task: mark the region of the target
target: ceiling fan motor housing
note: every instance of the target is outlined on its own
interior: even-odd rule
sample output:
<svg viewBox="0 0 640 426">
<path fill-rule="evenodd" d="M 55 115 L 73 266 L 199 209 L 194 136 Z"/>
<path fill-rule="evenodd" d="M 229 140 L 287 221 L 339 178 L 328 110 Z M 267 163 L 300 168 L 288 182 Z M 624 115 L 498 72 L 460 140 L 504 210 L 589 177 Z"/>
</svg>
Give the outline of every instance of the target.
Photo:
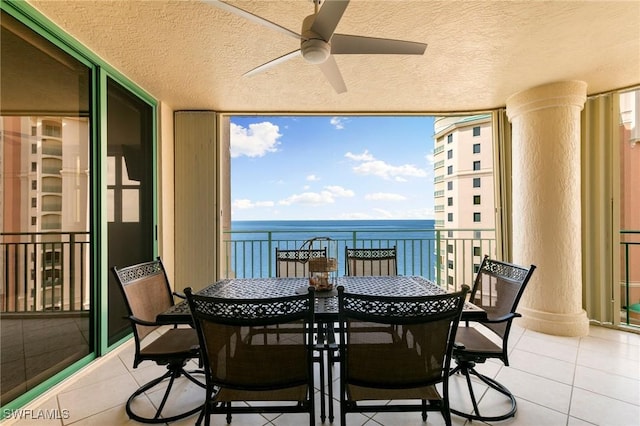
<svg viewBox="0 0 640 426">
<path fill-rule="evenodd" d="M 306 17 L 303 22 L 301 34 L 301 53 L 303 58 L 308 62 L 314 64 L 321 64 L 327 60 L 331 53 L 330 45 L 327 41 L 323 40 L 321 36 L 312 31 L 311 27 L 316 17 L 316 13 Z"/>
</svg>

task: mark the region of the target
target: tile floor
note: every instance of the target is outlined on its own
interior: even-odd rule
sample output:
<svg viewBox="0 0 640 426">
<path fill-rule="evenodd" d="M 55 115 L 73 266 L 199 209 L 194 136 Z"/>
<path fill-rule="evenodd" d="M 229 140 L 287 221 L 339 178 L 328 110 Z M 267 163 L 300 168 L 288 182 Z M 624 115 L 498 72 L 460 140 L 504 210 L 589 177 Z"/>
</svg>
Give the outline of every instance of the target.
<svg viewBox="0 0 640 426">
<path fill-rule="evenodd" d="M 517 396 L 518 410 L 516 417 L 496 424 L 544 426 L 576 426 L 591 425 L 636 426 L 640 423 L 640 335 L 591 325 L 589 336 L 581 338 L 570 338 L 545 335 L 518 327 L 516 322 L 510 338 L 510 368 L 496 362 L 487 362 L 478 369 L 502 382 Z M 37 414 L 39 410 L 55 410 L 59 413 L 68 413 L 68 418 L 55 420 L 24 420 L 6 419 L 2 424 L 29 425 L 132 425 L 137 423 L 128 419 L 124 407 L 127 397 L 141 384 L 158 374 L 158 367 L 150 363 L 144 363 L 137 369 L 132 369 L 133 345 L 130 341 L 33 402 L 26 409 Z M 419 413 L 384 414 L 380 413 L 371 415 L 349 414 L 346 419 L 349 425 L 386 426 L 403 426 L 424 425 Z M 254 425 L 299 426 L 308 423 L 306 416 L 301 414 L 257 415 L 235 415 L 232 424 L 236 426 Z M 176 400 L 176 410 L 180 404 L 197 404 L 202 395 L 201 389 L 190 384 L 180 388 L 180 396 Z M 465 382 L 455 375 L 451 382 L 452 406 L 463 410 L 469 408 L 461 398 L 465 393 Z M 479 402 L 487 415 L 501 407 L 502 400 L 486 393 Z M 426 425 L 444 425 L 439 413 L 430 413 Z M 139 409 L 149 410 L 159 397 L 151 393 Z M 477 421 L 472 423 L 453 415 L 454 426 L 485 424 Z M 171 424 L 179 426 L 195 424 L 195 416 Z M 216 416 L 211 420 L 214 425 L 226 424 L 222 416 Z M 334 402 L 336 413 L 335 425 L 339 424 L 338 403 Z M 477 391 L 483 392 L 479 384 Z"/>
</svg>

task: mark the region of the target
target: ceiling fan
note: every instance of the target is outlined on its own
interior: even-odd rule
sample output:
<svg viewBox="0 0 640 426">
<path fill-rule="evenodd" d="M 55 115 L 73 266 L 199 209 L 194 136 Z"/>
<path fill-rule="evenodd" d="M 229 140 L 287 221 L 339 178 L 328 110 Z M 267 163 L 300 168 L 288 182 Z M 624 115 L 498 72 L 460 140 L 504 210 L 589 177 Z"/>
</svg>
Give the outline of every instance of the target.
<svg viewBox="0 0 640 426">
<path fill-rule="evenodd" d="M 333 55 L 338 54 L 383 54 L 422 55 L 428 45 L 423 43 L 399 40 L 340 34 L 333 34 L 350 0 L 312 0 L 315 6 L 315 13 L 306 17 L 303 22 L 300 34 L 230 4 L 217 0 L 203 0 L 204 2 L 244 18 L 300 40 L 300 48 L 261 65 L 247 72 L 244 76 L 254 75 L 274 66 L 299 56 L 309 63 L 317 65 L 337 93 L 342 93 L 346 91 L 346 86 Z"/>
</svg>

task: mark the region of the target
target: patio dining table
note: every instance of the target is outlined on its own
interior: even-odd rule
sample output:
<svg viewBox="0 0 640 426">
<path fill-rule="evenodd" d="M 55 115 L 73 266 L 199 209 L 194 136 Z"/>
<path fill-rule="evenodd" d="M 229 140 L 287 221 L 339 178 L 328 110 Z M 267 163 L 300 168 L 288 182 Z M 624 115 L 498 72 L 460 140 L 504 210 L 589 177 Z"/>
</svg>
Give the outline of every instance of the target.
<svg viewBox="0 0 640 426">
<path fill-rule="evenodd" d="M 334 353 L 338 349 L 331 330 L 339 318 L 337 287 L 343 285 L 346 292 L 371 295 L 406 297 L 443 294 L 447 291 L 426 278 L 418 276 L 397 276 L 343 276 L 337 278 L 334 288 L 328 291 L 316 291 L 315 304 L 315 317 L 317 325 L 317 342 L 316 347 L 320 352 L 321 420 L 325 420 L 324 352 L 328 353 L 330 363 L 338 357 Z M 222 279 L 198 291 L 197 294 L 206 296 L 236 299 L 255 299 L 287 296 L 308 292 L 309 279 L 305 277 L 298 278 L 282 277 L 270 277 L 268 278 L 240 278 Z M 187 301 L 182 301 L 156 317 L 158 323 L 175 324 L 189 324 L 193 321 Z M 484 310 L 468 302 L 464 305 L 461 320 L 480 320 L 487 318 Z M 333 422 L 332 385 L 332 373 L 330 365 L 327 372 L 329 408 L 329 419 Z"/>
<path fill-rule="evenodd" d="M 447 291 L 429 280 L 419 276 L 343 276 L 336 279 L 336 283 L 333 290 L 316 292 L 315 316 L 319 322 L 325 322 L 338 321 L 338 304 L 336 287 L 341 285 L 345 287 L 345 291 L 360 294 L 404 297 L 443 294 Z M 235 299 L 242 299 L 280 297 L 292 295 L 307 291 L 309 284 L 308 278 L 271 278 L 234 278 L 220 280 L 198 291 L 198 295 Z M 157 317 L 157 321 L 161 323 L 174 324 L 178 323 L 189 324 L 192 320 L 188 304 L 184 301 L 177 304 Z M 481 320 L 487 317 L 484 310 L 470 303 L 466 303 L 463 310 L 462 320 Z"/>
</svg>

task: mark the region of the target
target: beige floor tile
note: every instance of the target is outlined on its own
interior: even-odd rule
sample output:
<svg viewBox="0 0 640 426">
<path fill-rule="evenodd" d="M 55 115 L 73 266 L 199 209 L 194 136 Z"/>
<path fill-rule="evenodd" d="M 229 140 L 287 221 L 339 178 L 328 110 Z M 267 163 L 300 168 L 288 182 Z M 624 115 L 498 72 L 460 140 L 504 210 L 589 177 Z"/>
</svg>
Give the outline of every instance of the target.
<svg viewBox="0 0 640 426">
<path fill-rule="evenodd" d="M 517 398 L 526 400 L 562 413 L 568 413 L 571 395 L 571 386 L 569 385 L 511 368 L 503 368 L 495 379 L 508 388 Z M 499 401 L 505 399 L 501 394 L 497 400 Z M 483 399 L 481 405 L 489 400 Z M 487 394 L 497 394 L 497 392 L 492 392 Z"/>
<path fill-rule="evenodd" d="M 575 418 L 601 426 L 637 426 L 640 418 L 640 406 L 631 404 L 581 389 L 575 388 L 572 395 L 571 404 L 570 415 Z"/>
<path fill-rule="evenodd" d="M 132 376 L 125 374 L 80 388 L 62 392 L 58 396 L 59 404 L 61 408 L 70 410 L 70 418 L 64 424 L 72 423 L 115 407 L 124 405 L 129 396 L 139 387 Z"/>
<path fill-rule="evenodd" d="M 636 377 L 635 379 L 608 373 L 603 371 L 586 367 L 578 366 L 576 369 L 576 375 L 574 387 L 586 390 L 612 398 L 633 404 L 640 405 L 640 378 Z"/>
<path fill-rule="evenodd" d="M 573 382 L 575 370 L 575 364 L 530 352 L 523 351 L 516 349 L 509 356 L 510 367 L 536 375 L 558 381 L 569 385 Z"/>
<path fill-rule="evenodd" d="M 575 363 L 578 351 L 578 346 L 573 344 L 573 340 L 568 340 L 566 341 L 555 338 L 551 339 L 544 338 L 539 335 L 531 335 L 528 333 L 521 338 L 516 347 L 518 349 L 558 359 L 566 362 Z"/>
<path fill-rule="evenodd" d="M 588 336 L 581 340 L 580 349 L 585 349 L 605 353 L 610 357 L 619 357 L 640 362 L 640 346 L 628 344 L 601 338 Z"/>
<path fill-rule="evenodd" d="M 631 378 L 640 378 L 640 362 L 637 361 L 619 357 L 613 357 L 607 352 L 596 351 L 585 349 L 580 349 L 577 361 L 577 365 L 591 368 L 612 374 L 619 375 Z"/>
</svg>

